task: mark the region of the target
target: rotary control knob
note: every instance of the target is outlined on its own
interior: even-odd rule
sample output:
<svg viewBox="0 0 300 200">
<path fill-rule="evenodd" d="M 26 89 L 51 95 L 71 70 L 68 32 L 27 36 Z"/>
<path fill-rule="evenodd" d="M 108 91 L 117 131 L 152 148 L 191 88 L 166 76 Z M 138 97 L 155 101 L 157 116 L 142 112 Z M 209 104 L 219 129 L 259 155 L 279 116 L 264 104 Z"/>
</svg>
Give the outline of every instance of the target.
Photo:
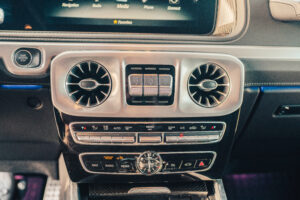
<svg viewBox="0 0 300 200">
<path fill-rule="evenodd" d="M 162 168 L 162 166 L 163 162 L 161 157 L 158 153 L 150 151 L 148 151 L 143 153 L 138 157 L 136 165 L 137 165 L 137 169 L 143 174 L 148 175 L 152 175 L 158 173 Z"/>
</svg>

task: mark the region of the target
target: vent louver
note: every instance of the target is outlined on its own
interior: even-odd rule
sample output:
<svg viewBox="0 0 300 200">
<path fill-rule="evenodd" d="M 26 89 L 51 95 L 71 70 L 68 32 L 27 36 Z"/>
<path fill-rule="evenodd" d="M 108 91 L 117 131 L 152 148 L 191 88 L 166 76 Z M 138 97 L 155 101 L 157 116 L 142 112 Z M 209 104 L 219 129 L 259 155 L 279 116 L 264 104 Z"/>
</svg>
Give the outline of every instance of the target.
<svg viewBox="0 0 300 200">
<path fill-rule="evenodd" d="M 200 106 L 208 108 L 215 107 L 221 104 L 226 98 L 229 92 L 230 86 L 230 81 L 228 76 L 225 70 L 216 64 L 211 63 L 209 64 L 205 64 L 198 67 L 192 72 L 188 80 L 188 91 L 191 98 L 194 102 Z"/>
<path fill-rule="evenodd" d="M 109 73 L 104 66 L 96 62 L 92 61 L 85 61 L 80 63 L 79 63 L 72 67 L 67 76 L 66 81 L 66 86 L 67 92 L 70 97 L 75 103 L 85 107 L 92 107 L 97 106 L 103 103 L 107 99 L 110 94 L 112 86 L 111 78 Z"/>
</svg>

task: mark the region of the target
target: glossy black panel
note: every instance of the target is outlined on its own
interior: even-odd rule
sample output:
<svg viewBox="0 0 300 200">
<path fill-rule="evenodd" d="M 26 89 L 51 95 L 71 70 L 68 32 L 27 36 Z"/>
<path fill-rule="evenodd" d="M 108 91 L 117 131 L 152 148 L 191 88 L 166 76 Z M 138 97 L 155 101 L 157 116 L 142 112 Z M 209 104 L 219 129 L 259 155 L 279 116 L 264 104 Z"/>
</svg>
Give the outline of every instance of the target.
<svg viewBox="0 0 300 200">
<path fill-rule="evenodd" d="M 97 181 L 112 182 L 116 181 L 123 182 L 133 181 L 138 182 L 150 181 L 171 180 L 176 179 L 177 175 L 155 175 L 150 177 L 139 175 L 132 175 L 128 176 L 124 175 L 120 176 L 90 174 L 84 171 L 79 161 L 79 153 L 88 152 L 112 152 L 116 153 L 129 152 L 139 152 L 141 153 L 145 151 L 168 152 L 197 151 L 215 151 L 217 155 L 215 163 L 209 171 L 200 173 L 212 178 L 220 178 L 225 167 L 231 151 L 237 119 L 238 111 L 227 116 L 221 117 L 206 118 L 168 119 L 114 119 L 92 118 L 75 117 L 62 114 L 62 119 L 57 115 L 58 119 L 61 139 L 64 147 L 63 152 L 69 174 L 72 180 L 76 182 L 90 182 Z M 117 121 L 127 122 L 140 121 L 150 121 L 148 122 L 159 121 L 193 121 L 197 122 L 202 121 L 224 121 L 227 125 L 227 129 L 221 142 L 213 144 L 191 145 L 187 145 L 155 146 L 151 145 L 137 146 L 124 146 L 116 145 L 112 146 L 90 145 L 82 145 L 76 144 L 73 140 L 69 129 L 68 124 L 72 122 L 91 121 L 101 122 L 108 121 Z M 105 177 L 111 177 L 108 179 Z"/>
</svg>

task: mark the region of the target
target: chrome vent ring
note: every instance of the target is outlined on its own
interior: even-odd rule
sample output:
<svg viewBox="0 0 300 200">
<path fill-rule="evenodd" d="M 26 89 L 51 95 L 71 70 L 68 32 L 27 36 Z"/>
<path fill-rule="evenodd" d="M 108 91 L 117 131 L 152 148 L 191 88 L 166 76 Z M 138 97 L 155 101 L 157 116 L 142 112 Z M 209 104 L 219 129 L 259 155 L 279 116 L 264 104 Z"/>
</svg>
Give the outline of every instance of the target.
<svg viewBox="0 0 300 200">
<path fill-rule="evenodd" d="M 210 64 L 205 64 L 198 67 L 191 73 L 188 79 L 188 91 L 191 98 L 194 102 L 200 106 L 208 108 L 215 107 L 221 104 L 225 100 L 228 95 L 230 88 L 230 80 L 228 75 L 222 67 L 218 65 L 213 63 L 208 63 Z"/>
<path fill-rule="evenodd" d="M 72 67 L 67 76 L 66 81 L 66 89 L 69 96 L 76 104 L 86 107 L 92 107 L 97 106 L 101 104 L 109 97 L 112 87 L 112 83 L 110 75 L 106 68 L 102 65 L 96 62 L 92 61 L 86 61 L 79 63 Z"/>
</svg>

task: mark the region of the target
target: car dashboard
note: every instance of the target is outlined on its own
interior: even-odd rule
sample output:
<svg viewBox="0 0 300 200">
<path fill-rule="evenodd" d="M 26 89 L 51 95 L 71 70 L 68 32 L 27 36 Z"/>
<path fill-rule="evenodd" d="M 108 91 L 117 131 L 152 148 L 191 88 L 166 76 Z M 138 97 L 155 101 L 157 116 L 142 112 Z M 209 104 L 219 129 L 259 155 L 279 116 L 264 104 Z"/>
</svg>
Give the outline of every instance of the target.
<svg viewBox="0 0 300 200">
<path fill-rule="evenodd" d="M 299 152 L 298 118 L 300 114 L 299 105 L 299 45 L 299 23 L 297 18 L 283 16 L 278 13 L 278 6 L 289 11 L 280 0 L 130 0 L 65 0 L 47 1 L 25 0 L 18 1 L 0 0 L 0 75 L 1 123 L 0 170 L 15 173 L 41 173 L 53 178 L 63 180 L 65 199 L 83 199 L 87 190 L 89 199 L 117 195 L 133 197 L 154 192 L 159 187 L 159 194 L 186 194 L 211 195 L 218 199 L 226 199 L 222 179 L 226 174 L 236 172 L 255 172 L 267 169 L 286 169 L 289 165 L 299 166 L 294 158 Z M 297 10 L 298 4 L 291 0 L 291 5 Z M 207 188 L 201 191 L 201 184 Z"/>
</svg>

